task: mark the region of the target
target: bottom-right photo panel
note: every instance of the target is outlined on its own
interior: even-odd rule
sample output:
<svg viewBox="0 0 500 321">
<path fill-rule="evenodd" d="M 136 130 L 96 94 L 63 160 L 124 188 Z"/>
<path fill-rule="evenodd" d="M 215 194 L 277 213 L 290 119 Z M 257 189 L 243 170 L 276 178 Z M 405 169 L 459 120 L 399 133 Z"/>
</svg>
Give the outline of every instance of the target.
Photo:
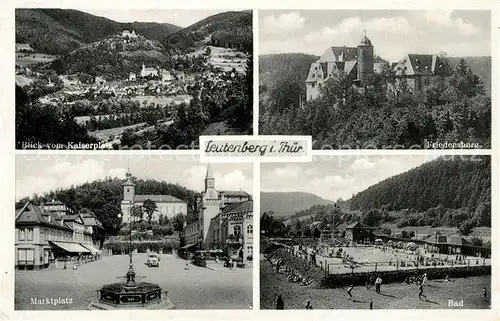
<svg viewBox="0 0 500 321">
<path fill-rule="evenodd" d="M 490 309 L 491 300 L 491 157 L 487 155 L 398 156 L 316 156 L 311 163 L 267 163 L 261 165 L 260 226 L 260 309 Z"/>
</svg>

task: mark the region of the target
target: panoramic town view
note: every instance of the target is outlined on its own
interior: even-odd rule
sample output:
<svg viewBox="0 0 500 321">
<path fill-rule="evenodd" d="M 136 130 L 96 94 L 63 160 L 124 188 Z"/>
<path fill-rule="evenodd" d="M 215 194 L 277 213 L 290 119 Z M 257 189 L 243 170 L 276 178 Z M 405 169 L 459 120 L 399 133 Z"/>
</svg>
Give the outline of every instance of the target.
<svg viewBox="0 0 500 321">
<path fill-rule="evenodd" d="M 253 177 L 252 164 L 201 164 L 193 157 L 184 156 L 166 161 L 162 156 L 150 157 L 147 161 L 139 156 L 123 157 L 117 156 L 104 161 L 98 157 L 72 155 L 62 158 L 56 155 L 36 160 L 18 154 L 16 161 L 15 266 L 15 310 L 97 310 L 144 309 L 251 309 L 253 305 L 253 201 L 252 197 Z"/>
<path fill-rule="evenodd" d="M 311 135 L 316 149 L 415 148 L 422 149 L 483 149 L 491 146 L 491 12 L 485 10 L 262 10 L 259 13 L 259 133 L 266 135 Z"/>
<path fill-rule="evenodd" d="M 199 135 L 231 135 L 252 133 L 253 52 L 252 11 L 205 12 L 198 10 L 186 11 L 164 11 L 164 17 L 185 17 L 181 26 L 158 20 L 158 10 L 137 10 L 137 20 L 151 17 L 151 21 L 119 22 L 106 18 L 107 11 L 92 14 L 74 10 L 48 9 L 16 9 L 16 149 L 197 149 Z M 127 11 L 127 17 L 133 16 L 134 11 Z"/>
<path fill-rule="evenodd" d="M 261 169 L 260 264 L 260 296 L 261 309 L 489 309 L 491 305 L 491 156 L 443 156 L 438 157 L 422 156 L 344 156 L 323 158 L 318 156 L 310 164 L 264 164 Z"/>
</svg>

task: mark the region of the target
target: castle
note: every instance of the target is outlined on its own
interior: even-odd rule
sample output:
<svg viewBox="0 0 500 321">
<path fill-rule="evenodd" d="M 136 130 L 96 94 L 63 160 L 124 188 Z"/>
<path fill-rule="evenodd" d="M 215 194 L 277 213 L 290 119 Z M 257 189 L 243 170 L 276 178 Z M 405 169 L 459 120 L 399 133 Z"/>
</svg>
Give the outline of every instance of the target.
<svg viewBox="0 0 500 321">
<path fill-rule="evenodd" d="M 134 29 L 131 33 L 129 30 L 123 30 L 122 35 L 123 38 L 129 39 L 133 38 L 137 38 L 138 36 L 135 31 Z"/>
<path fill-rule="evenodd" d="M 157 209 L 153 214 L 152 218 L 152 222 L 158 222 L 160 215 L 162 215 L 171 218 L 177 214 L 187 215 L 187 203 L 184 201 L 169 195 L 140 195 L 136 194 L 134 181 L 132 179 L 132 174 L 128 170 L 126 174 L 126 179 L 122 185 L 123 187 L 123 198 L 121 204 L 123 222 L 129 222 L 131 207 L 134 206 L 142 206 L 145 200 L 151 200 L 156 203 Z"/>
<path fill-rule="evenodd" d="M 365 35 L 357 47 L 336 46 L 328 48 L 318 60 L 312 63 L 306 81 L 306 100 L 311 101 L 315 99 L 319 96 L 322 84 L 332 77 L 338 77 L 342 75 L 348 79 L 352 84 L 361 85 L 367 80 L 370 75 L 383 72 L 384 67 L 384 63 L 380 63 L 374 62 L 374 48 L 371 42 Z M 448 72 L 440 58 L 436 55 L 422 54 L 408 54 L 391 68 L 397 78 L 406 80 L 410 89 L 414 91 L 420 90 L 425 86 L 429 85 L 436 76 L 442 75 L 446 75 Z"/>
<path fill-rule="evenodd" d="M 186 244 L 183 249 L 192 251 L 196 249 L 225 249 L 231 257 L 246 260 L 252 256 L 253 246 L 253 201 L 248 193 L 240 191 L 218 191 L 215 187 L 215 180 L 210 163 L 207 167 L 205 182 L 205 189 L 201 197 L 197 200 L 198 216 L 197 221 L 185 226 L 183 230 L 183 236 Z"/>
</svg>

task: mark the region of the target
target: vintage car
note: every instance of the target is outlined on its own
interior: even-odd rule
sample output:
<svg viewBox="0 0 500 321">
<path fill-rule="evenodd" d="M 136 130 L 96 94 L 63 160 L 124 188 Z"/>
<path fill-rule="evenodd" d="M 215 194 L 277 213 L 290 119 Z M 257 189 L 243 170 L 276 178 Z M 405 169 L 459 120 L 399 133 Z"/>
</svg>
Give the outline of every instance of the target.
<svg viewBox="0 0 500 321">
<path fill-rule="evenodd" d="M 154 267 L 159 267 L 159 263 L 160 259 L 158 254 L 153 252 L 148 255 L 147 263 L 146 263 L 149 267 L 156 266 Z"/>
</svg>

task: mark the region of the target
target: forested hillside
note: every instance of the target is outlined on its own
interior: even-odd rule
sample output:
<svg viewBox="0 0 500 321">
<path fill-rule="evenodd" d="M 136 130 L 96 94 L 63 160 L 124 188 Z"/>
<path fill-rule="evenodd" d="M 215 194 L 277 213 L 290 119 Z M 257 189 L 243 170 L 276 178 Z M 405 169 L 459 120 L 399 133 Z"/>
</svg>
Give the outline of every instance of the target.
<svg viewBox="0 0 500 321">
<path fill-rule="evenodd" d="M 459 65 L 461 59 L 464 59 L 469 67 L 470 67 L 472 72 L 479 77 L 487 95 L 491 97 L 491 89 L 492 83 L 491 79 L 492 73 L 491 56 L 480 56 L 474 57 L 448 57 L 447 59 L 449 62 L 451 67 L 454 69 Z"/>
<path fill-rule="evenodd" d="M 66 54 L 73 50 L 86 44 L 94 42 L 116 33 L 120 33 L 124 30 L 134 30 L 138 33 L 150 39 L 160 40 L 181 29 L 180 27 L 166 23 L 151 23 L 145 22 L 123 23 L 116 22 L 112 20 L 75 10 L 51 9 L 16 9 L 16 42 L 21 43 L 28 43 L 38 52 L 52 54 Z"/>
<path fill-rule="evenodd" d="M 452 160 L 443 158 L 427 163 L 407 172 L 382 181 L 353 196 L 350 200 L 350 208 L 362 210 L 384 207 L 389 210 L 398 210 L 407 209 L 424 210 L 441 205 L 447 208 L 476 208 L 481 202 L 489 202 L 491 198 L 491 162 L 489 156 L 478 156 L 478 162 L 474 158 L 463 160 L 457 156 Z"/>
<path fill-rule="evenodd" d="M 298 212 L 317 204 L 330 204 L 333 202 L 311 193 L 297 192 L 260 192 L 260 209 L 262 214 L 264 212 L 273 213 L 269 215 L 276 217 L 286 217 L 291 216 Z"/>
<path fill-rule="evenodd" d="M 21 199 L 16 206 L 17 207 L 31 199 L 36 204 L 49 201 L 53 199 L 61 201 L 74 211 L 79 211 L 83 209 L 91 209 L 102 222 L 108 233 L 113 234 L 118 233 L 120 220 L 117 215 L 121 213 L 121 202 L 123 198 L 123 193 L 122 180 L 115 178 L 108 178 L 103 180 L 99 180 L 66 189 L 61 189 L 49 192 L 43 195 L 33 195 L 33 197 Z M 151 180 L 135 180 L 136 188 L 136 194 L 141 195 L 146 195 L 161 194 L 170 195 L 185 201 L 188 205 L 188 223 L 194 219 L 193 214 L 195 210 L 196 199 L 200 194 L 177 184 Z"/>
<path fill-rule="evenodd" d="M 221 47 L 232 48 L 252 54 L 253 47 L 252 11 L 230 11 L 213 15 L 175 33 L 165 38 L 163 43 L 170 53 L 184 53 L 193 51 L 199 46 L 205 44 L 210 44 Z"/>
<path fill-rule="evenodd" d="M 302 87 L 295 75 L 277 78 L 272 88 L 260 88 L 260 134 L 271 135 L 312 135 L 315 149 L 332 148 L 366 148 L 371 145 L 380 148 L 423 148 L 425 140 L 438 140 L 452 142 L 478 142 L 483 149 L 491 145 L 491 100 L 486 89 L 487 84 L 473 72 L 465 59 L 461 59 L 449 76 L 440 78 L 434 83 L 417 92 L 413 91 L 404 81 L 398 82 L 393 73 L 387 66 L 381 74 L 374 75 L 363 88 L 354 87 L 345 77 L 329 79 L 322 85 L 320 98 L 304 103 L 304 96 L 299 100 L 300 91 Z"/>
<path fill-rule="evenodd" d="M 391 227 L 400 229 L 407 227 L 424 226 L 431 229 L 450 228 L 465 236 L 469 236 L 485 228 L 491 228 L 491 158 L 487 156 L 447 156 L 422 165 L 407 172 L 392 177 L 378 183 L 355 195 L 350 200 L 327 204 L 318 204 L 297 212 L 291 220 L 285 221 L 275 217 L 272 212 L 264 212 L 261 217 L 261 228 L 267 235 L 288 236 L 291 231 L 296 235 L 313 236 L 319 232 L 311 228 L 313 222 L 319 222 L 318 230 L 326 228 L 341 230 L 347 225 L 357 221 L 374 228 L 377 233 L 391 234 Z M 484 242 L 472 236 L 473 243 L 480 246 L 488 244 L 489 236 L 486 236 Z M 407 238 L 407 231 L 402 230 Z"/>
<path fill-rule="evenodd" d="M 83 46 L 66 55 L 54 60 L 49 67 L 54 70 L 59 74 L 71 74 L 84 73 L 93 76 L 99 75 L 107 79 L 120 79 L 127 78 L 130 71 L 140 72 L 142 65 L 151 66 L 171 67 L 171 61 L 162 44 L 158 41 L 148 39 L 140 35 L 134 39 L 129 39 L 125 44 L 121 35 L 113 35 L 97 41 Z"/>
</svg>

